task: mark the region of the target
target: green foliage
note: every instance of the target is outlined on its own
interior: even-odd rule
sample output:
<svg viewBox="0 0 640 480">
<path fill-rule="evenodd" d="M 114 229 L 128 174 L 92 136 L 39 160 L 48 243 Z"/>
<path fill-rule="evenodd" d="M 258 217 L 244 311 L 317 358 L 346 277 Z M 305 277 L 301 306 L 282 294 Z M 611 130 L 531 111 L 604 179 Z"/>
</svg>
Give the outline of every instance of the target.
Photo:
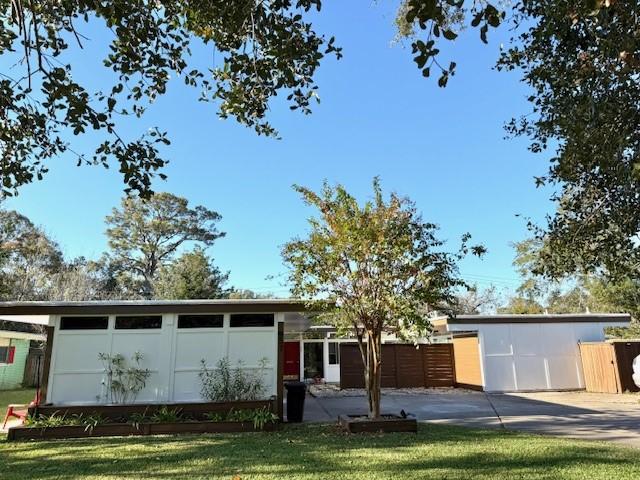
<svg viewBox="0 0 640 480">
<path fill-rule="evenodd" d="M 135 352 L 131 358 L 133 365 L 129 366 L 125 357 L 120 354 L 99 353 L 98 356 L 103 365 L 106 378 L 106 386 L 107 394 L 105 400 L 109 403 L 127 404 L 135 402 L 138 395 L 144 388 L 148 379 L 151 375 L 151 370 L 139 366 L 144 356 L 139 352 Z"/>
<path fill-rule="evenodd" d="M 28 416 L 25 420 L 24 426 L 35 428 L 42 428 L 64 426 L 75 426 L 82 425 L 81 419 L 77 416 L 68 416 L 54 412 L 53 414 L 49 415 Z"/>
<path fill-rule="evenodd" d="M 181 409 L 178 408 L 170 409 L 165 405 L 156 411 L 152 416 L 148 417 L 148 421 L 151 423 L 175 423 L 181 421 L 183 418 Z"/>
<path fill-rule="evenodd" d="M 637 34 L 640 3 L 631 0 L 574 2 L 539 0 L 519 3 L 515 20 L 519 33 L 499 61 L 499 68 L 510 70 L 518 69 L 533 92 L 530 99 L 533 111 L 508 125 L 511 134 L 529 136 L 532 151 L 539 152 L 550 146 L 555 149 L 548 174 L 536 180 L 541 184 L 549 183 L 554 187 L 557 209 L 543 229 L 532 226 L 542 244 L 540 268 L 549 276 L 557 278 L 578 272 L 602 274 L 613 280 L 640 277 L 640 245 L 637 240 L 640 229 L 640 164 L 638 157 L 640 142 L 640 106 L 636 99 L 640 96 L 640 45 Z"/>
<path fill-rule="evenodd" d="M 456 68 L 455 61 L 447 65 L 439 60 L 441 43 L 453 40 L 468 26 L 479 28 L 481 40 L 486 43 L 488 30 L 508 21 L 513 36 L 498 58 L 497 69 L 507 71 L 518 71 L 531 92 L 528 98 L 531 109 L 507 124 L 508 135 L 529 137 L 531 152 L 542 152 L 552 148 L 550 168 L 547 173 L 536 178 L 536 186 L 550 184 L 557 209 L 543 226 L 528 224 L 542 245 L 539 268 L 554 279 L 585 273 L 603 275 L 615 281 L 640 278 L 640 198 L 637 194 L 640 187 L 640 103 L 640 43 L 638 39 L 640 5 L 636 0 L 574 2 L 561 0 L 530 0 L 512 3 L 457 0 L 403 0 L 396 21 L 400 37 L 411 38 L 415 63 L 426 77 L 435 70 L 440 73 L 438 84 L 444 87 Z"/>
<path fill-rule="evenodd" d="M 26 418 L 24 424 L 25 426 L 33 428 L 44 428 L 66 426 L 85 426 L 85 431 L 92 431 L 96 426 L 110 423 L 109 419 L 104 417 L 97 413 L 89 415 L 78 414 L 74 415 L 59 414 L 57 411 L 50 415 L 31 415 Z"/>
<path fill-rule="evenodd" d="M 640 280 L 625 278 L 614 280 L 601 273 L 577 274 L 565 277 L 560 281 L 543 275 L 544 269 L 540 267 L 543 260 L 544 243 L 536 239 L 529 239 L 514 244 L 516 252 L 514 265 L 523 279 L 514 296 L 510 298 L 507 305 L 497 309 L 501 313 L 577 313 L 592 312 L 615 313 L 630 313 L 635 320 L 640 319 Z"/>
<path fill-rule="evenodd" d="M 228 294 L 228 298 L 233 299 L 260 299 L 277 298 L 271 293 L 257 293 L 249 289 L 245 289 L 231 288 Z"/>
<path fill-rule="evenodd" d="M 36 226 L 26 217 L 14 211 L 0 210 L 0 299 L 11 300 L 44 300 L 48 299 L 52 281 L 51 276 L 61 268 L 63 263 L 63 256 L 59 246 L 40 228 Z"/>
<path fill-rule="evenodd" d="M 219 214 L 202 206 L 190 207 L 187 199 L 167 193 L 157 193 L 148 200 L 136 198 L 123 198 L 120 209 L 114 208 L 111 215 L 106 218 L 109 247 L 111 251 L 105 262 L 109 264 L 119 282 L 128 285 L 128 289 L 136 292 L 146 298 L 153 297 L 153 285 L 160 268 L 170 262 L 178 249 L 187 242 L 196 242 L 205 246 L 210 246 L 219 238 L 225 235 L 217 230 L 216 224 L 221 218 Z"/>
<path fill-rule="evenodd" d="M 605 334 L 607 338 L 612 339 L 631 339 L 640 340 L 640 323 L 636 322 L 637 323 L 633 323 L 628 327 L 605 327 Z"/>
<path fill-rule="evenodd" d="M 160 268 L 158 275 L 153 287 L 155 299 L 207 299 L 224 298 L 228 296 L 229 290 L 223 287 L 228 278 L 228 273 L 222 273 L 214 264 L 212 259 L 208 257 L 203 249 L 196 247 L 193 251 L 185 253 L 169 264 Z"/>
<path fill-rule="evenodd" d="M 296 238 L 283 247 L 282 255 L 290 270 L 289 276 L 293 295 L 308 300 L 310 308 L 324 313 L 323 320 L 335 326 L 342 333 L 352 330 L 358 340 L 363 360 L 371 416 L 379 416 L 381 337 L 383 331 L 392 331 L 401 339 L 416 340 L 429 334 L 431 326 L 428 317 L 429 311 L 446 309 L 455 303 L 456 289 L 467 285 L 458 275 L 457 262 L 470 251 L 478 255 L 485 253 L 482 246 L 467 246 L 470 236 L 464 234 L 459 252 L 453 254 L 442 251 L 443 243 L 437 236 L 437 225 L 423 221 L 412 201 L 394 194 L 385 200 L 377 177 L 373 182 L 373 199 L 362 205 L 340 185 L 332 187 L 325 182 L 320 194 L 296 185 L 305 203 L 320 211 L 320 218 L 309 218 L 310 232 L 306 238 Z"/>
<path fill-rule="evenodd" d="M 167 91 L 172 77 L 199 90 L 199 100 L 218 103 L 220 118 L 231 117 L 265 135 L 277 135 L 266 119 L 270 100 L 278 94 L 286 94 L 291 108 L 310 114 L 312 101 L 318 97 L 313 77 L 325 54 L 341 55 L 332 38 L 328 40 L 317 34 L 305 19 L 312 8 L 321 9 L 319 0 L 274 0 L 255 2 L 220 0 L 173 1 L 33 2 L 18 0 L 0 4 L 0 57 L 5 68 L 0 79 L 0 117 L 6 120 L 0 125 L 0 194 L 12 195 L 18 187 L 43 177 L 52 161 L 67 152 L 77 157 L 77 163 L 108 166 L 115 161 L 129 191 L 135 191 L 144 196 L 149 195 L 152 178 L 167 164 L 159 149 L 170 143 L 166 134 L 155 127 L 135 140 L 117 124 L 122 116 L 143 117 L 148 106 Z M 72 58 L 84 64 L 99 60 L 111 75 L 95 75 L 100 81 L 97 91 L 78 81 Z M 79 136 L 91 130 L 100 131 L 104 137 L 92 156 L 77 152 L 65 139 L 72 135 Z M 205 71 L 190 60 L 193 42 L 205 44 L 216 52 L 214 65 Z M 111 35 L 109 43 L 95 46 L 108 52 L 104 59 L 95 59 L 83 47 L 94 38 L 103 38 L 95 31 L 105 31 Z"/>
<path fill-rule="evenodd" d="M 278 416 L 265 407 L 258 409 L 230 410 L 226 416 L 225 421 L 234 422 L 249 422 L 253 423 L 254 428 L 260 430 L 264 429 L 264 426 L 269 423 L 274 423 L 278 421 Z"/>
<path fill-rule="evenodd" d="M 479 28 L 479 34 L 482 42 L 487 43 L 487 35 L 490 28 L 496 28 L 503 22 L 506 12 L 499 10 L 498 3 L 484 1 L 480 2 L 473 0 L 402 0 L 396 16 L 396 24 L 400 38 L 408 37 L 412 39 L 412 52 L 414 60 L 424 76 L 429 77 L 435 68 L 439 73 L 438 84 L 441 88 L 446 86 L 450 77 L 455 74 L 456 62 L 450 62 L 449 66 L 444 66 L 440 60 L 440 50 L 438 42 L 444 40 L 453 42 L 466 27 Z"/>
<path fill-rule="evenodd" d="M 509 298 L 507 304 L 498 308 L 497 311 L 498 314 L 540 314 L 545 313 L 544 307 L 534 300 L 517 296 Z"/>
<path fill-rule="evenodd" d="M 223 357 L 217 363 L 215 369 L 208 369 L 205 359 L 201 359 L 201 369 L 199 373 L 202 397 L 211 401 L 221 401 L 257 400 L 264 397 L 266 389 L 264 381 L 265 371 L 268 362 L 266 358 L 261 359 L 257 369 L 246 369 L 240 360 L 232 370 L 228 357 Z"/>
</svg>

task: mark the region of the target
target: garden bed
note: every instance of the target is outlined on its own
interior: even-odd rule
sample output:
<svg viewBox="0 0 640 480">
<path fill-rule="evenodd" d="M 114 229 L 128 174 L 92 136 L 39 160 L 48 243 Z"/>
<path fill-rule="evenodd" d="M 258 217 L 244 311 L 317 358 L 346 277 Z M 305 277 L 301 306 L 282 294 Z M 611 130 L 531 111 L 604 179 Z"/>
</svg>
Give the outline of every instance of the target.
<svg viewBox="0 0 640 480">
<path fill-rule="evenodd" d="M 78 415 L 99 415 L 111 419 L 117 419 L 135 414 L 144 414 L 153 415 L 162 408 L 177 409 L 184 415 L 198 417 L 207 413 L 215 413 L 226 414 L 232 410 L 245 410 L 266 408 L 273 412 L 277 412 L 275 400 L 257 400 L 255 401 L 209 402 L 175 403 L 165 403 L 115 404 L 105 405 L 101 404 L 89 405 L 43 405 L 29 408 L 29 414 L 48 415 L 58 414 L 63 416 Z"/>
<path fill-rule="evenodd" d="M 125 423 L 98 425 L 92 428 L 82 425 L 43 427 L 18 426 L 9 429 L 7 439 L 8 441 L 75 438 L 145 435 L 177 434 L 188 433 L 219 433 L 265 431 L 273 431 L 278 425 L 274 423 L 267 423 L 261 428 L 257 428 L 252 422 L 235 422 L 195 421 L 193 422 L 158 423 L 146 423 L 135 425 Z"/>
<path fill-rule="evenodd" d="M 189 433 L 244 432 L 250 431 L 273 430 L 279 419 L 274 412 L 275 402 L 271 400 L 258 401 L 209 402 L 189 403 L 108 405 L 88 405 L 76 406 L 50 405 L 31 408 L 24 425 L 11 428 L 8 433 L 8 441 L 33 439 L 147 435 Z"/>
<path fill-rule="evenodd" d="M 379 419 L 371 419 L 364 415 L 339 415 L 339 422 L 343 429 L 350 433 L 363 433 L 367 432 L 371 433 L 380 432 L 388 433 L 395 432 L 417 432 L 417 422 L 415 418 L 407 418 L 396 415 L 383 414 Z"/>
</svg>

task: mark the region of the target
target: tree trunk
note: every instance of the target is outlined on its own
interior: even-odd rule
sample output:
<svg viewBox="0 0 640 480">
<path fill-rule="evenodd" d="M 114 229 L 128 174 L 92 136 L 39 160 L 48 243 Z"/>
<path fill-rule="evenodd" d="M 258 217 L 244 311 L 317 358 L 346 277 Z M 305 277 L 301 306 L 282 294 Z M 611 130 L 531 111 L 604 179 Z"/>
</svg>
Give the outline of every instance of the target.
<svg viewBox="0 0 640 480">
<path fill-rule="evenodd" d="M 375 419 L 380 417 L 381 383 L 381 364 L 381 335 L 376 332 L 369 332 L 367 336 L 367 361 L 365 364 L 365 379 L 369 408 L 369 418 Z"/>
</svg>

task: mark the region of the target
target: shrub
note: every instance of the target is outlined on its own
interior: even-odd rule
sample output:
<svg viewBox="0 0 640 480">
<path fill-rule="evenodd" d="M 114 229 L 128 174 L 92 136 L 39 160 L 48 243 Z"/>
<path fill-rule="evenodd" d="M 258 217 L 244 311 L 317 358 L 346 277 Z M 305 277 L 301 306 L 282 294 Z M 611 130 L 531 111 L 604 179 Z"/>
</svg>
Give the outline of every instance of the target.
<svg viewBox="0 0 640 480">
<path fill-rule="evenodd" d="M 147 381 L 151 374 L 150 369 L 140 368 L 140 363 L 144 356 L 139 352 L 135 352 L 131 358 L 134 365 L 128 367 L 125 357 L 120 354 L 99 353 L 98 358 L 102 361 L 106 375 L 107 391 L 106 402 L 119 404 L 134 403 L 140 391 L 144 389 Z"/>
<path fill-rule="evenodd" d="M 260 359 L 258 370 L 248 370 L 243 368 L 243 364 L 240 360 L 235 368 L 232 370 L 229 358 L 225 357 L 218 361 L 214 369 L 208 369 L 204 359 L 201 360 L 201 369 L 199 376 L 201 383 L 201 395 L 206 399 L 212 401 L 225 401 L 256 400 L 264 398 L 266 389 L 264 381 L 265 370 L 268 362 L 266 358 Z"/>
</svg>

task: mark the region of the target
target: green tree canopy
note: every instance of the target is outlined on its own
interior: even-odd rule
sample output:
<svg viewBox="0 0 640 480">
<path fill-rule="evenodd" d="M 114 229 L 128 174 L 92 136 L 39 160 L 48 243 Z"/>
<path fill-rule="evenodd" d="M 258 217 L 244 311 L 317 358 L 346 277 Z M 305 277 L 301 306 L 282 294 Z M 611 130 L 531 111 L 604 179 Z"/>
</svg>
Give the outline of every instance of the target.
<svg viewBox="0 0 640 480">
<path fill-rule="evenodd" d="M 228 273 L 223 273 L 214 265 L 213 261 L 202 248 L 197 247 L 192 251 L 186 252 L 169 264 L 161 267 L 154 283 L 154 297 L 160 299 L 207 299 L 224 298 L 229 295 L 229 290 L 223 287 L 228 279 Z"/>
<path fill-rule="evenodd" d="M 120 208 L 114 208 L 111 215 L 106 218 L 110 252 L 106 260 L 121 282 L 128 282 L 130 289 L 137 290 L 144 298 L 151 298 L 153 294 L 153 285 L 160 268 L 171 261 L 180 247 L 188 242 L 210 247 L 223 233 L 218 231 L 216 225 L 221 218 L 219 214 L 202 206 L 190 207 L 186 199 L 167 193 L 157 193 L 147 200 L 129 197 L 123 199 Z"/>
<path fill-rule="evenodd" d="M 53 160 L 66 152 L 76 154 L 78 163 L 109 165 L 116 162 L 128 189 L 148 196 L 152 178 L 167 163 L 159 148 L 169 142 L 165 133 L 156 128 L 136 139 L 123 131 L 117 123 L 122 116 L 142 117 L 149 104 L 166 92 L 173 76 L 198 89 L 200 101 L 217 102 L 221 118 L 233 117 L 242 124 L 252 127 L 260 134 L 275 135 L 277 131 L 265 120 L 270 100 L 279 93 L 286 95 L 291 107 L 309 114 L 312 100 L 317 97 L 314 73 L 326 53 L 341 55 L 333 40 L 317 34 L 305 18 L 311 8 L 320 9 L 321 0 L 268 0 L 259 2 L 239 0 L 172 0 L 46 1 L 0 0 L 0 58 L 6 67 L 0 74 L 0 192 L 10 196 L 21 186 L 43 176 Z M 72 54 L 88 63 L 94 60 L 83 48 L 97 29 L 111 35 L 103 63 L 106 70 L 114 73 L 114 82 L 109 84 L 109 75 L 95 74 L 103 81 L 98 91 L 77 80 L 77 65 L 70 60 Z M 89 130 L 99 130 L 105 138 L 92 153 L 78 151 L 66 141 L 72 135 L 81 135 Z M 217 54 L 210 68 L 202 69 L 190 58 L 192 45 L 201 41 Z"/>
<path fill-rule="evenodd" d="M 63 255 L 58 245 L 40 228 L 36 226 L 26 217 L 14 211 L 0 210 L 0 293 L 6 300 L 33 300 L 46 299 L 46 293 L 50 278 L 63 264 Z"/>
<path fill-rule="evenodd" d="M 615 279 L 640 278 L 640 122 L 640 4 L 635 0 L 597 0 L 577 1 L 555 0 L 525 0 L 517 2 L 478 2 L 474 0 L 403 0 L 396 20 L 400 36 L 411 38 L 415 62 L 426 77 L 435 70 L 439 75 L 438 85 L 444 86 L 455 71 L 456 62 L 447 63 L 442 59 L 441 44 L 454 40 L 465 31 L 478 27 L 481 40 L 486 42 L 489 29 L 507 22 L 513 34 L 497 61 L 498 70 L 518 71 L 524 83 L 530 87 L 529 101 L 531 108 L 506 124 L 509 135 L 529 137 L 531 152 L 547 152 L 551 160 L 548 172 L 536 178 L 537 185 L 552 185 L 556 211 L 543 226 L 530 225 L 543 245 L 538 268 L 547 275 L 557 279 L 580 272 L 589 272 Z"/>
<path fill-rule="evenodd" d="M 282 255 L 290 270 L 289 278 L 294 296 L 308 300 L 313 307 L 324 311 L 324 318 L 342 331 L 351 330 L 357 338 L 365 368 L 364 372 L 369 404 L 369 416 L 376 417 L 380 416 L 381 338 L 383 331 L 393 332 L 403 339 L 409 340 L 428 335 L 430 329 L 429 312 L 454 302 L 456 288 L 466 285 L 458 274 L 457 262 L 470 250 L 479 255 L 485 252 L 482 246 L 468 247 L 469 236 L 465 234 L 460 250 L 452 255 L 443 250 L 443 242 L 437 236 L 437 225 L 423 221 L 413 202 L 394 193 L 386 201 L 379 183 L 376 178 L 373 183 L 373 199 L 362 205 L 340 185 L 333 187 L 325 182 L 322 192 L 316 193 L 304 187 L 295 186 L 305 203 L 316 208 L 320 215 L 309 219 L 310 233 L 304 238 L 297 238 L 283 246 Z"/>
</svg>

